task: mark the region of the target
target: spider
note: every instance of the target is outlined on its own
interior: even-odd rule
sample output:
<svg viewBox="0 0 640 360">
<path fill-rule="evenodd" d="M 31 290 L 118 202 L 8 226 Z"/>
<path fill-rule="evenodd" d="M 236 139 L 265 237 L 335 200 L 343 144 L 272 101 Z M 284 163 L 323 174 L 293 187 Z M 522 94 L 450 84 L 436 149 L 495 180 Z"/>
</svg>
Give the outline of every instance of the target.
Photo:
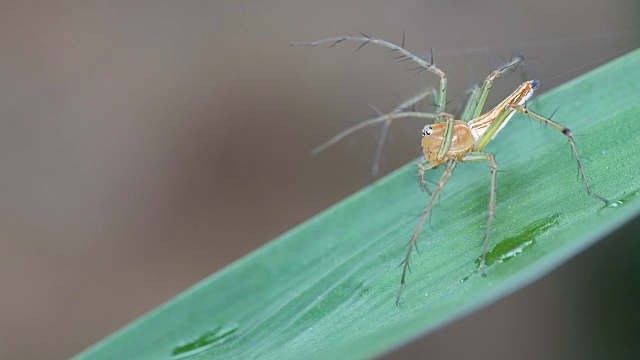
<svg viewBox="0 0 640 360">
<path fill-rule="evenodd" d="M 406 256 L 402 262 L 403 270 L 395 305 L 399 305 L 411 254 L 424 224 L 443 189 L 453 172 L 458 162 L 481 161 L 488 162 L 491 174 L 488 216 L 480 268 L 483 276 L 485 275 L 485 261 L 496 204 L 497 173 L 498 167 L 494 154 L 483 151 L 487 145 L 508 122 L 516 112 L 522 113 L 530 118 L 552 127 L 567 137 L 578 166 L 579 171 L 589 195 L 607 204 L 608 200 L 592 191 L 579 157 L 572 133 L 569 129 L 529 109 L 525 104 L 541 83 L 537 80 L 525 81 L 505 99 L 487 113 L 482 113 L 486 99 L 494 81 L 524 62 L 522 56 L 515 56 L 503 66 L 495 70 L 483 81 L 482 85 L 472 89 L 459 121 L 450 113 L 445 112 L 447 85 L 447 78 L 444 72 L 433 64 L 433 55 L 429 63 L 405 49 L 404 36 L 401 46 L 361 33 L 362 36 L 346 36 L 334 38 L 328 38 L 313 42 L 292 43 L 291 46 L 315 46 L 331 42 L 330 48 L 344 41 L 361 42 L 357 50 L 368 44 L 379 45 L 399 54 L 394 60 L 403 61 L 408 60 L 416 63 L 418 72 L 427 71 L 439 77 L 439 88 L 437 92 L 430 88 L 421 91 L 401 104 L 390 112 L 360 123 L 343 131 L 315 149 L 316 153 L 325 149 L 352 133 L 373 124 L 380 123 L 384 125 L 374 159 L 374 176 L 377 170 L 384 137 L 392 121 L 401 118 L 418 118 L 435 120 L 435 123 L 423 127 L 422 134 L 422 155 L 418 162 L 418 177 L 421 186 L 431 197 L 419 220 L 411 238 Z M 433 193 L 427 186 L 424 175 L 427 170 L 446 165 Z M 435 112 L 407 111 L 411 107 L 431 94 L 435 101 Z"/>
</svg>

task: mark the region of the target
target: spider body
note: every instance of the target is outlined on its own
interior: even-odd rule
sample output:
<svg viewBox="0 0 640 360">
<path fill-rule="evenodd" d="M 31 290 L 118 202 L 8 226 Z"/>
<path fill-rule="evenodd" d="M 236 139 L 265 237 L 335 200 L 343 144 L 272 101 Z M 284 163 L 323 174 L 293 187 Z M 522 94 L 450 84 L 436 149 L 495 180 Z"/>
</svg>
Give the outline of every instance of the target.
<svg viewBox="0 0 640 360">
<path fill-rule="evenodd" d="M 517 105 L 523 105 L 532 95 L 540 83 L 536 80 L 530 80 L 523 83 L 510 95 L 493 109 L 467 122 L 460 120 L 453 121 L 453 132 L 447 152 L 440 152 L 447 140 L 448 123 L 444 122 L 427 125 L 422 130 L 422 148 L 425 159 L 431 168 L 435 168 L 449 160 L 465 161 L 464 155 L 471 152 L 481 152 L 489 141 L 480 141 L 488 131 L 491 136 L 490 141 L 507 124 L 515 112 L 510 106 Z M 504 120 L 500 122 L 498 126 L 494 125 L 495 132 L 489 132 L 491 126 L 501 114 L 505 114 Z M 440 118 L 454 118 L 451 114 L 441 113 Z"/>
<path fill-rule="evenodd" d="M 451 176 L 458 162 L 483 161 L 489 164 L 491 176 L 487 226 L 485 233 L 481 264 L 481 273 L 485 275 L 485 260 L 496 206 L 497 176 L 498 165 L 494 155 L 483 151 L 487 145 L 517 112 L 557 130 L 567 138 L 588 194 L 606 204 L 607 200 L 591 190 L 574 141 L 572 133 L 569 129 L 550 119 L 534 112 L 526 107 L 526 102 L 541 83 L 536 80 L 525 81 L 514 92 L 492 109 L 484 113 L 482 111 L 488 94 L 495 80 L 520 65 L 525 60 L 520 56 L 515 56 L 501 67 L 495 70 L 483 81 L 482 85 L 473 89 L 459 120 L 445 111 L 447 82 L 446 74 L 431 62 L 427 62 L 405 49 L 404 44 L 401 46 L 363 34 L 363 37 L 347 36 L 336 38 L 330 38 L 308 43 L 293 43 L 292 46 L 314 46 L 330 42 L 333 46 L 345 41 L 355 41 L 363 43 L 357 49 L 369 44 L 380 45 L 400 54 L 396 59 L 400 61 L 410 60 L 417 64 L 419 72 L 427 71 L 439 77 L 439 90 L 427 88 L 403 102 L 392 111 L 354 126 L 338 134 L 324 144 L 316 148 L 316 152 L 325 149 L 353 132 L 374 124 L 383 124 L 373 168 L 377 169 L 381 151 L 388 128 L 394 120 L 402 118 L 427 119 L 435 120 L 435 123 L 424 127 L 422 133 L 422 150 L 423 154 L 418 163 L 418 170 L 420 185 L 431 197 L 420 218 L 411 238 L 405 258 L 396 304 L 399 304 L 411 255 L 422 228 L 442 190 Z M 427 170 L 435 168 L 443 164 L 447 164 L 432 194 L 425 181 L 424 175 Z M 433 94 L 436 112 L 407 111 L 416 104 L 428 97 Z"/>
</svg>

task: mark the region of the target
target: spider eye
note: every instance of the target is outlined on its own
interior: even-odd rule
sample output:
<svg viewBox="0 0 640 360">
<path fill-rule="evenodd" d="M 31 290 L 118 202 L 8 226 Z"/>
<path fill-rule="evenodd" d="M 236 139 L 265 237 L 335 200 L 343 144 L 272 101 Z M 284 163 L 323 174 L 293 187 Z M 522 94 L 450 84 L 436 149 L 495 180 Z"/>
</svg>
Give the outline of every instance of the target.
<svg viewBox="0 0 640 360">
<path fill-rule="evenodd" d="M 426 136 L 431 135 L 433 132 L 432 127 L 430 125 L 427 125 L 423 128 L 422 133 L 423 137 Z"/>
<path fill-rule="evenodd" d="M 536 90 L 539 87 L 540 81 L 538 80 L 532 80 L 530 81 L 531 87 L 534 89 L 532 90 Z"/>
</svg>

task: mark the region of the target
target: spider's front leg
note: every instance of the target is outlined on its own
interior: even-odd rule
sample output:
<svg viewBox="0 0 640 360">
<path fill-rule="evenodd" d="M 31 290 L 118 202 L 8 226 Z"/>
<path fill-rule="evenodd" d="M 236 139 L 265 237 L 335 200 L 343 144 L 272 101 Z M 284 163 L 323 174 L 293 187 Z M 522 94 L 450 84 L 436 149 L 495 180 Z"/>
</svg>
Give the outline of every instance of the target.
<svg viewBox="0 0 640 360">
<path fill-rule="evenodd" d="M 432 164 L 430 164 L 425 156 L 423 156 L 419 159 L 418 164 L 418 177 L 420 184 L 421 188 L 427 192 L 432 197 L 432 193 L 426 183 L 424 175 L 427 170 L 432 169 L 436 167 L 436 165 Z"/>
<path fill-rule="evenodd" d="M 361 33 L 362 36 L 354 36 L 348 35 L 340 37 L 331 38 L 327 38 L 312 42 L 299 42 L 291 43 L 290 46 L 316 46 L 327 43 L 332 44 L 328 47 L 332 47 L 346 41 L 353 41 L 362 43 L 357 49 L 357 51 L 368 44 L 378 45 L 389 49 L 389 52 L 394 52 L 400 54 L 395 60 L 403 61 L 405 59 L 410 60 L 419 66 L 415 69 L 421 71 L 429 71 L 440 78 L 439 91 L 437 98 L 437 103 L 436 112 L 443 112 L 446 104 L 447 79 L 446 74 L 432 63 L 426 61 L 409 51 L 405 47 L 404 32 L 401 46 L 397 45 L 384 40 L 375 38 L 367 34 Z"/>
<path fill-rule="evenodd" d="M 409 266 L 409 262 L 412 251 L 420 234 L 421 230 L 435 203 L 438 198 L 456 166 L 456 160 L 449 160 L 434 192 L 433 193 L 427 206 L 423 212 L 416 228 L 412 235 L 407 254 L 403 262 L 404 265 L 399 289 L 396 301 L 396 305 L 399 305 L 400 300 L 405 280 L 406 272 Z"/>
<path fill-rule="evenodd" d="M 340 37 L 322 39 L 317 41 L 292 43 L 291 46 L 317 46 L 323 44 L 328 44 L 332 47 L 346 41 L 361 42 L 357 50 L 368 44 L 376 45 L 387 48 L 391 52 L 399 55 L 393 59 L 398 62 L 409 60 L 417 64 L 418 73 L 427 71 L 437 76 L 440 80 L 437 92 L 430 88 L 424 89 L 400 104 L 390 112 L 385 114 L 378 111 L 378 117 L 362 122 L 338 134 L 325 143 L 315 148 L 313 152 L 318 153 L 351 134 L 370 125 L 382 123 L 383 127 L 377 142 L 372 169 L 372 177 L 377 177 L 382 150 L 387 133 L 392 121 L 399 118 L 407 118 L 410 113 L 419 113 L 419 118 L 427 118 L 440 121 L 445 121 L 447 116 L 443 116 L 446 104 L 447 92 L 447 78 L 445 73 L 433 64 L 433 57 L 429 63 L 405 48 L 404 33 L 401 46 L 361 33 L 362 36 L 354 36 L 348 35 Z M 407 111 L 412 107 L 426 98 L 430 93 L 434 96 L 435 114 Z"/>
<path fill-rule="evenodd" d="M 378 115 L 385 117 L 376 145 L 371 174 L 371 178 L 374 179 L 378 177 L 384 144 L 390 127 L 392 123 L 392 119 L 384 116 L 385 114 L 378 112 Z M 410 98 L 404 101 L 393 109 L 389 114 L 404 112 L 412 108 L 417 104 L 422 101 L 430 95 L 433 96 L 434 105 L 437 101 L 436 89 L 430 87 L 422 90 Z M 426 191 L 431 195 L 430 191 Z"/>
</svg>

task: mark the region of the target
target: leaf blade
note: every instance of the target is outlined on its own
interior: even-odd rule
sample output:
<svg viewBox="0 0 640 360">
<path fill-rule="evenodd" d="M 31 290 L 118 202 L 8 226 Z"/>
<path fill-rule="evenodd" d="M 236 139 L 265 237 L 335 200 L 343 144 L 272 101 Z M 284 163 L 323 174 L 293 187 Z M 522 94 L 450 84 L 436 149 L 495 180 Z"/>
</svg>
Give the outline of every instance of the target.
<svg viewBox="0 0 640 360">
<path fill-rule="evenodd" d="M 537 104 L 537 111 L 548 115 L 561 106 L 555 117 L 577 134 L 590 134 L 576 139 L 581 155 L 591 159 L 584 164 L 594 190 L 607 197 L 624 199 L 624 206 L 606 209 L 587 195 L 575 172 L 575 163 L 560 134 L 537 124 L 528 125 L 524 117 L 515 118 L 486 149 L 496 154 L 501 172 L 498 178 L 498 204 L 490 248 L 497 251 L 512 238 L 518 240 L 501 252 L 507 254 L 528 241 L 535 241 L 506 261 L 498 259 L 487 269 L 488 277 L 479 277 L 476 261 L 481 252 L 489 190 L 489 170 L 485 164 L 462 164 L 456 170 L 418 243 L 421 253 L 414 257 L 400 308 L 393 305 L 400 277 L 400 262 L 420 212 L 428 198 L 417 185 L 411 164 L 357 193 L 202 282 L 156 310 L 78 356 L 79 359 L 125 358 L 170 358 L 176 349 L 191 349 L 188 358 L 287 358 L 339 356 L 353 358 L 371 357 L 438 328 L 538 279 L 571 257 L 640 213 L 638 197 L 639 160 L 640 104 L 636 98 L 640 90 L 640 52 L 636 51 L 549 92 Z M 188 345 L 202 339 L 205 333 L 213 340 L 196 351 Z"/>
</svg>

